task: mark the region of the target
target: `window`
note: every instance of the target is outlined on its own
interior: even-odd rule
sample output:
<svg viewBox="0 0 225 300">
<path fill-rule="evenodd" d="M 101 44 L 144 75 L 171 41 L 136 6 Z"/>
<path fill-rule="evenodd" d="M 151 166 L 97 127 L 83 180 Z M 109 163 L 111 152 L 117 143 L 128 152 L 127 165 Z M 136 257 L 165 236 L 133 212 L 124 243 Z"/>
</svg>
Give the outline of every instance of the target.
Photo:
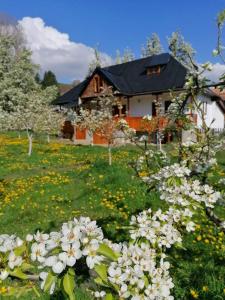
<svg viewBox="0 0 225 300">
<path fill-rule="evenodd" d="M 170 105 L 171 103 L 171 101 L 167 100 L 165 102 L 165 113 L 167 113 Z"/>
<path fill-rule="evenodd" d="M 160 66 L 151 66 L 153 67 L 148 67 L 147 70 L 147 75 L 149 76 L 153 74 L 159 74 L 161 70 Z"/>
<path fill-rule="evenodd" d="M 119 109 L 118 105 L 114 105 L 112 108 L 112 112 L 113 116 L 127 115 L 126 114 L 126 105 L 122 105 L 122 109 Z"/>
</svg>

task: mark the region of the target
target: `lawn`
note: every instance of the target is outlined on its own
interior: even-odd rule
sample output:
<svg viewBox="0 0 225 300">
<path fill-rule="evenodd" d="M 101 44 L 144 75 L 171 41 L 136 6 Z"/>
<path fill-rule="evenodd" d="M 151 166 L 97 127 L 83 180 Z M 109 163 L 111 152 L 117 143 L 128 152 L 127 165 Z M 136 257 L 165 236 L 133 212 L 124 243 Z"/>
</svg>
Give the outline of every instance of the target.
<svg viewBox="0 0 225 300">
<path fill-rule="evenodd" d="M 15 233 L 24 238 L 27 233 L 31 233 L 37 230 L 46 231 L 58 229 L 63 222 L 81 215 L 88 216 L 96 220 L 103 229 L 107 238 L 120 241 L 127 237 L 123 227 L 128 224 L 130 216 L 148 207 L 156 208 L 162 206 L 156 193 L 146 193 L 146 187 L 135 175 L 132 165 L 139 153 L 135 147 L 121 147 L 113 150 L 113 164 L 110 168 L 107 163 L 107 151 L 104 147 L 76 146 L 54 140 L 48 145 L 41 137 L 35 140 L 32 157 L 27 157 L 27 142 L 24 136 L 20 139 L 13 135 L 0 135 L 0 233 Z M 175 283 L 174 295 L 176 300 L 201 299 L 225 299 L 225 272 L 224 268 L 225 256 L 224 235 L 220 232 L 202 215 L 197 219 L 198 228 L 194 234 L 190 234 L 185 237 L 183 249 L 175 250 L 171 253 L 172 270 Z M 86 295 L 85 287 L 77 291 L 77 299 L 90 299 L 90 296 Z M 221 151 L 218 155 L 220 166 L 225 169 L 225 152 Z M 219 215 L 225 218 L 225 208 L 217 208 Z M 225 174 L 220 172 L 211 179 L 216 180 Z M 19 299 L 36 299 L 35 295 L 29 295 L 29 297 Z M 40 299 L 50 299 L 44 296 Z"/>
</svg>

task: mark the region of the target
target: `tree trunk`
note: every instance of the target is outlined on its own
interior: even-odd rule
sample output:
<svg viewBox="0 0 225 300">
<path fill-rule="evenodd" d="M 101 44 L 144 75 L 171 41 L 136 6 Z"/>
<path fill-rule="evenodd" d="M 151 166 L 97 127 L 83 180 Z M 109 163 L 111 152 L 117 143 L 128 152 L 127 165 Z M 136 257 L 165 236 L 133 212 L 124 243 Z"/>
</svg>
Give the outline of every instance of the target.
<svg viewBox="0 0 225 300">
<path fill-rule="evenodd" d="M 161 138 L 160 133 L 161 132 L 157 131 L 157 138 L 156 136 L 157 142 L 157 149 L 161 151 L 162 149 Z"/>
<path fill-rule="evenodd" d="M 94 133 L 92 132 L 90 133 L 91 137 L 91 146 L 95 145 L 94 144 Z"/>
<path fill-rule="evenodd" d="M 159 137 L 159 150 L 162 151 L 162 146 L 161 137 Z"/>
<path fill-rule="evenodd" d="M 47 143 L 50 143 L 50 136 L 51 135 L 47 134 Z"/>
<path fill-rule="evenodd" d="M 76 144 L 76 125 L 72 126 L 74 127 L 73 137 L 72 138 L 73 144 Z"/>
<path fill-rule="evenodd" d="M 18 136 L 18 138 L 21 139 L 21 135 L 19 131 Z"/>
<path fill-rule="evenodd" d="M 28 152 L 28 156 L 31 156 L 32 152 L 32 148 L 33 134 L 32 133 L 30 134 L 27 130 L 27 133 L 29 144 Z"/>
<path fill-rule="evenodd" d="M 111 148 L 112 150 L 110 143 L 108 146 L 108 152 L 109 166 L 113 165 L 112 164 L 112 155 Z"/>
</svg>

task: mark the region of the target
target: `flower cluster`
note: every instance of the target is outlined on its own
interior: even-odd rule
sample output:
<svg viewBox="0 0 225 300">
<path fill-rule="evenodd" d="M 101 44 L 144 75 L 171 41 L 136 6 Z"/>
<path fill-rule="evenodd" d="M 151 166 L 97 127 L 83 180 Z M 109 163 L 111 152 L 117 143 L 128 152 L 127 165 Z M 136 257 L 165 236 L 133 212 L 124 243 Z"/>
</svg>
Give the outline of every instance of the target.
<svg viewBox="0 0 225 300">
<path fill-rule="evenodd" d="M 210 208 L 214 207 L 215 203 L 219 200 L 221 196 L 219 192 L 214 191 L 212 187 L 206 184 L 202 184 L 199 180 L 194 180 L 189 177 L 191 170 L 184 166 L 176 164 L 162 168 L 157 174 L 142 179 L 150 185 L 156 184 L 157 188 L 160 193 L 160 199 L 172 204 L 184 207 L 190 207 L 195 210 L 201 203 Z"/>
<path fill-rule="evenodd" d="M 10 271 L 19 266 L 22 264 L 23 260 L 22 256 L 15 254 L 15 250 L 22 246 L 24 242 L 18 237 L 14 235 L 3 234 L 0 237 L 0 280 L 5 280 L 9 275 Z M 2 263 L 5 262 L 5 264 Z"/>
<path fill-rule="evenodd" d="M 130 234 L 131 238 L 135 240 L 140 238 L 148 240 L 152 247 L 161 249 L 162 247 L 169 248 L 174 244 L 182 242 L 181 234 L 178 229 L 177 230 L 178 225 L 184 226 L 188 232 L 193 231 L 194 229 L 194 223 L 191 221 L 192 213 L 189 209 L 181 210 L 170 208 L 169 210 L 163 213 L 160 209 L 153 214 L 151 209 L 146 210 L 142 212 L 137 216 L 132 216 L 130 224 L 133 228 L 130 230 Z"/>
<path fill-rule="evenodd" d="M 182 143 L 181 154 L 182 152 L 183 163 L 184 163 L 189 166 L 192 170 L 200 174 L 205 172 L 216 165 L 217 161 L 215 157 L 216 152 L 221 148 L 221 142 L 217 140 L 213 137 L 211 132 L 209 130 L 208 136 L 208 140 L 209 138 L 210 142 L 205 141 L 199 142 L 198 143 L 191 140 L 186 141 L 185 143 Z M 196 130 L 200 130 L 197 127 Z"/>
<path fill-rule="evenodd" d="M 34 239 L 34 242 L 31 247 L 31 261 L 38 261 L 42 267 L 50 267 L 55 274 L 59 274 L 63 272 L 66 267 L 73 267 L 82 256 L 86 257 L 87 266 L 91 269 L 97 264 L 101 262 L 103 258 L 101 255 L 97 255 L 98 248 L 103 239 L 103 234 L 101 229 L 97 226 L 95 221 L 92 221 L 88 218 L 80 217 L 80 219 L 75 219 L 63 224 L 60 232 L 52 232 L 49 234 L 45 234 L 38 232 L 33 236 L 28 236 L 27 239 Z"/>
<path fill-rule="evenodd" d="M 150 248 L 146 243 L 142 243 L 139 245 L 132 245 L 123 244 L 121 252 L 122 254 L 117 261 L 111 263 L 107 271 L 108 281 L 118 292 L 119 297 L 122 299 L 130 299 L 135 300 L 144 299 L 161 300 L 166 299 L 168 300 L 174 298 L 169 294 L 174 285 L 168 271 L 170 264 L 164 260 L 164 256 L 160 259 L 158 265 L 156 262 L 156 254 L 155 250 Z"/>
</svg>

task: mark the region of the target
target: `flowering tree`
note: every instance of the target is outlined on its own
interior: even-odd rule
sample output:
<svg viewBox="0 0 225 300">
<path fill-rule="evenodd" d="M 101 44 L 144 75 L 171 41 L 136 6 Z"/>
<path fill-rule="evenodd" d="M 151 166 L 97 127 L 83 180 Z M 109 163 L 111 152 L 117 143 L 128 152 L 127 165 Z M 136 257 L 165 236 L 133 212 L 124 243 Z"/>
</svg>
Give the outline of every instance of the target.
<svg viewBox="0 0 225 300">
<path fill-rule="evenodd" d="M 168 44 L 170 52 L 175 58 L 187 67 L 191 69 L 193 69 L 193 65 L 191 62 L 191 60 L 193 60 L 195 53 L 195 51 L 189 43 L 185 41 L 183 36 L 182 36 L 180 32 L 177 31 L 172 33 L 171 37 L 168 38 Z"/>
<path fill-rule="evenodd" d="M 0 53 L 1 57 L 0 66 L 0 96 L 1 118 L 2 129 L 11 130 L 26 130 L 29 143 L 29 147 L 28 154 L 31 155 L 32 149 L 33 132 L 41 132 L 45 131 L 48 134 L 60 126 L 62 117 L 54 111 L 54 108 L 50 104 L 57 95 L 57 89 L 54 87 L 49 87 L 43 90 L 40 85 L 36 82 L 35 77 L 37 70 L 37 66 L 34 65 L 31 60 L 31 52 L 25 49 L 20 49 L 20 51 L 14 51 L 14 40 L 10 37 L 0 36 Z"/>
<path fill-rule="evenodd" d="M 142 47 L 142 57 L 147 57 L 149 56 L 161 54 L 163 51 L 162 44 L 161 46 L 160 40 L 157 34 L 155 33 L 153 33 L 151 37 L 147 39 L 145 47 Z"/>
<path fill-rule="evenodd" d="M 120 101 L 116 95 L 116 93 L 112 93 L 111 89 L 108 91 L 103 91 L 102 95 L 92 102 L 93 107 L 85 108 L 81 108 L 79 114 L 79 119 L 78 126 L 82 129 L 86 129 L 90 132 L 92 136 L 96 134 L 103 138 L 103 139 L 107 141 L 108 149 L 108 155 L 109 165 L 113 164 L 112 163 L 112 148 L 120 139 L 125 137 L 121 131 L 121 123 L 119 122 L 120 118 L 119 116 L 113 116 L 113 106 L 121 107 Z M 127 125 L 125 129 L 128 131 Z"/>
<path fill-rule="evenodd" d="M 55 110 L 55 108 L 49 103 L 44 103 L 44 105 L 42 108 L 42 113 L 40 119 L 38 119 L 38 122 L 36 127 L 36 131 L 39 132 L 43 133 L 47 135 L 47 141 L 49 144 L 50 140 L 50 136 L 53 135 L 58 135 L 63 125 L 66 116 L 64 112 Z M 55 96 L 55 92 L 54 90 L 54 94 Z"/>
<path fill-rule="evenodd" d="M 5 112 L 3 122 L 8 126 L 7 130 L 24 130 L 26 131 L 29 144 L 28 155 L 30 156 L 32 152 L 32 145 L 34 133 L 41 132 L 50 133 L 58 127 L 58 129 L 60 128 L 62 117 L 54 111 L 54 108 L 50 106 L 50 102 L 55 98 L 57 92 L 55 88 L 50 87 L 43 90 L 39 86 L 35 91 L 31 91 L 23 100 L 23 102 L 13 106 L 13 111 Z"/>
<path fill-rule="evenodd" d="M 148 115 L 144 116 L 142 122 L 142 130 L 146 131 L 148 134 L 148 141 L 150 141 L 152 132 L 153 133 L 156 133 L 156 140 L 157 146 L 159 150 L 162 150 L 162 147 L 163 131 L 165 128 L 163 121 L 164 120 L 162 109 L 162 103 L 156 99 L 154 100 L 156 111 L 156 116 L 153 117 Z"/>
</svg>

